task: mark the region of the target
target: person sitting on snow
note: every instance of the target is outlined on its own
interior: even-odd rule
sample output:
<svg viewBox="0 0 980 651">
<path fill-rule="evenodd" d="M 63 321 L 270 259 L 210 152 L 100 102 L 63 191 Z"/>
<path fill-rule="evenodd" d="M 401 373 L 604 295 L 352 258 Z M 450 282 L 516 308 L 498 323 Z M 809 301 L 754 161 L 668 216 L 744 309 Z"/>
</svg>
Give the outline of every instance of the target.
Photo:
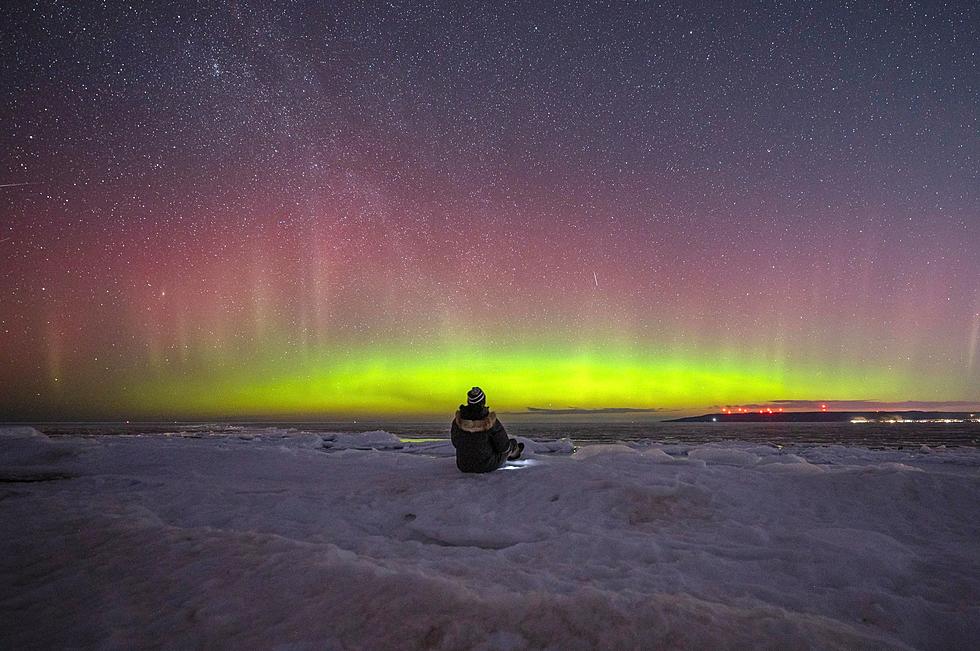
<svg viewBox="0 0 980 651">
<path fill-rule="evenodd" d="M 467 394 L 467 404 L 461 405 L 455 414 L 451 427 L 451 440 L 456 452 L 456 461 L 458 469 L 463 472 L 472 473 L 492 472 L 503 465 L 506 460 L 518 459 L 524 448 L 524 444 L 508 436 L 504 427 L 496 417 L 495 413 L 488 410 L 485 403 L 486 397 L 483 391 L 478 387 L 473 387 Z"/>
</svg>

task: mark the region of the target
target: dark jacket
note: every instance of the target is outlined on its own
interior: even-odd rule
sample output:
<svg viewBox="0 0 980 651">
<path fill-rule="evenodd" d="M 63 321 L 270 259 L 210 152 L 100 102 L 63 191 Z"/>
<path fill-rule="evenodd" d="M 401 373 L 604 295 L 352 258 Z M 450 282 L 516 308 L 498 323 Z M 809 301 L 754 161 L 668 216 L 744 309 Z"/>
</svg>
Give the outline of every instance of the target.
<svg viewBox="0 0 980 651">
<path fill-rule="evenodd" d="M 459 471 L 480 473 L 493 471 L 502 466 L 509 452 L 510 443 L 505 428 L 497 419 L 495 414 L 484 406 L 475 406 L 461 405 L 454 417 L 451 427 L 451 440 L 456 452 L 456 461 Z"/>
</svg>

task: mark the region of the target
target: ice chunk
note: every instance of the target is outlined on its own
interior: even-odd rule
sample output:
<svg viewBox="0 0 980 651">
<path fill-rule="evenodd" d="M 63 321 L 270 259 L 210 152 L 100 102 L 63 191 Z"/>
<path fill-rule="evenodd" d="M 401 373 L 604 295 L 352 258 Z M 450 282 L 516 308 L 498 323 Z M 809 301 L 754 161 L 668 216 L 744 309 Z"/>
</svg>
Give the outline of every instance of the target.
<svg viewBox="0 0 980 651">
<path fill-rule="evenodd" d="M 624 444 L 595 444 L 580 447 L 571 457 L 578 460 L 590 459 L 597 456 L 618 455 L 624 454 L 631 455 L 638 455 L 637 450 Z"/>
<path fill-rule="evenodd" d="M 523 437 L 516 437 L 521 441 L 525 443 L 525 451 L 530 453 L 539 454 L 571 454 L 574 450 L 574 446 L 571 440 L 567 438 L 551 441 L 536 441 Z"/>
<path fill-rule="evenodd" d="M 360 433 L 329 433 L 321 436 L 323 447 L 334 450 L 352 449 L 369 449 L 390 450 L 403 448 L 404 444 L 399 437 L 384 430 L 377 430 Z"/>
</svg>

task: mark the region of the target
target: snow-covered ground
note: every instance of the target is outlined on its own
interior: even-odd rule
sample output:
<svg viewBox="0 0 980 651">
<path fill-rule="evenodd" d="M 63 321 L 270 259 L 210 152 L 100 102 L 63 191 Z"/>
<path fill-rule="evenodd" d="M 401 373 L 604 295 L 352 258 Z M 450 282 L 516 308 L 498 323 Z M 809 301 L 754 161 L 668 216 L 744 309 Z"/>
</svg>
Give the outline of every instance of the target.
<svg viewBox="0 0 980 651">
<path fill-rule="evenodd" d="M 783 448 L 735 443 L 663 446 L 590 445 L 573 453 L 570 443 L 533 444 L 527 460 L 489 475 L 460 475 L 445 442 L 406 443 L 385 432 L 352 435 L 290 434 L 271 429 L 193 438 L 164 436 L 51 439 L 25 428 L 0 431 L 0 648 L 111 647 L 339 649 L 442 648 L 975 648 L 980 636 L 980 453 L 974 448 L 884 452 L 842 447 Z"/>
</svg>

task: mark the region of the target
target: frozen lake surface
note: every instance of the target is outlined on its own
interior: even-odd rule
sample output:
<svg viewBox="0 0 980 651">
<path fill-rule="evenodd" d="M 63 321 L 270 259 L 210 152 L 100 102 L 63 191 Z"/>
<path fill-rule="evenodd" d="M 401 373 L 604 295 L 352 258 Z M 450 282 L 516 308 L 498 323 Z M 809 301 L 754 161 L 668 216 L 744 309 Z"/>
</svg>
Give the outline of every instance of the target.
<svg viewBox="0 0 980 651">
<path fill-rule="evenodd" d="M 639 420 L 573 417 L 555 417 L 545 418 L 514 414 L 499 414 L 511 435 L 541 440 L 570 439 L 577 444 L 629 442 L 694 443 L 733 441 L 781 445 L 830 444 L 879 448 L 905 448 L 922 446 L 980 446 L 980 423 L 745 423 L 666 423 L 647 418 Z M 180 433 L 190 436 L 231 435 L 273 429 L 284 434 L 314 432 L 364 432 L 382 430 L 407 438 L 448 438 L 450 417 L 440 420 L 403 422 L 381 421 L 284 422 L 272 423 L 61 423 L 38 424 L 42 431 L 56 437 L 66 436 L 150 433 Z"/>
<path fill-rule="evenodd" d="M 387 432 L 335 432 L 243 427 L 107 436 L 45 436 L 30 428 L 0 429 L 0 647 L 345 648 L 521 649 L 632 648 L 973 648 L 980 635 L 980 452 L 974 447 L 869 447 L 743 441 L 598 443 L 574 448 L 570 440 L 528 441 L 529 458 L 489 475 L 460 475 L 445 441 L 411 441 Z"/>
</svg>

